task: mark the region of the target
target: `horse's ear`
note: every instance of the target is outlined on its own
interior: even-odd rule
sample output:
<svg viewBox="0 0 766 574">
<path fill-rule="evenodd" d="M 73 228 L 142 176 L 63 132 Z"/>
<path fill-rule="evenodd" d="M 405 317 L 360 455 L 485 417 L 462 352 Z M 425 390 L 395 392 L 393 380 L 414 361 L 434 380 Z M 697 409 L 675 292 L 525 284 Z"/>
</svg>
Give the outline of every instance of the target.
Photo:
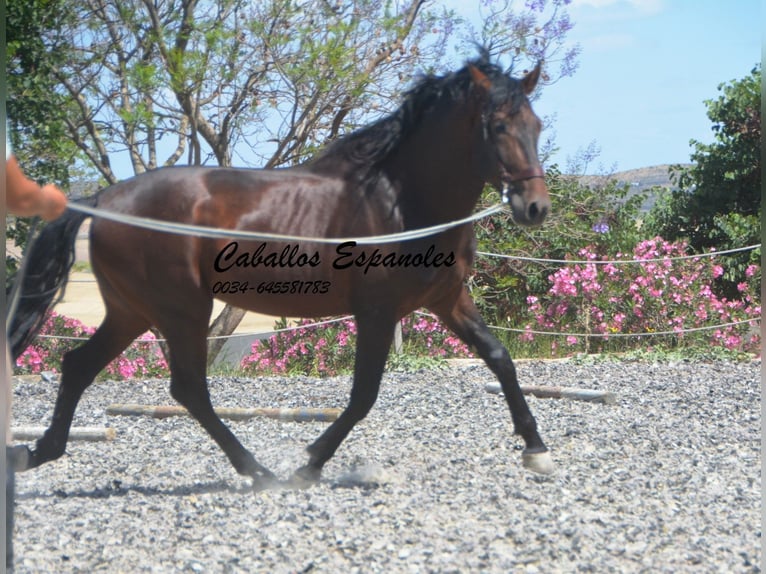
<svg viewBox="0 0 766 574">
<path fill-rule="evenodd" d="M 533 92 L 537 84 L 540 77 L 541 72 L 541 68 L 542 62 L 538 61 L 536 67 L 524 77 L 521 81 L 524 92 L 528 95 Z"/>
<path fill-rule="evenodd" d="M 468 67 L 473 83 L 483 90 L 485 92 L 489 92 L 492 85 L 491 81 L 486 74 L 485 74 L 476 67 L 470 64 Z"/>
</svg>

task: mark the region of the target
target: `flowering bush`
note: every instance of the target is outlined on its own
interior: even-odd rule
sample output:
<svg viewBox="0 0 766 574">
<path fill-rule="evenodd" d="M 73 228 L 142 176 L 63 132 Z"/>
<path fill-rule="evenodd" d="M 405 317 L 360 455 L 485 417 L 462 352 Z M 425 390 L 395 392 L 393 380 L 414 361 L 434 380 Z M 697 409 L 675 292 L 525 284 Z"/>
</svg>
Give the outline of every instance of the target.
<svg viewBox="0 0 766 574">
<path fill-rule="evenodd" d="M 319 327 L 308 327 L 312 320 L 300 320 L 297 329 L 280 332 L 268 339 L 256 341 L 252 346 L 250 354 L 240 362 L 245 373 L 258 374 L 305 374 L 323 376 L 331 376 L 352 371 L 354 362 L 356 338 L 356 323 L 348 319 Z M 62 357 L 93 334 L 95 329 L 85 326 L 78 320 L 51 313 L 34 343 L 27 348 L 16 361 L 17 371 L 21 374 L 33 374 L 45 371 L 60 372 Z M 412 315 L 402 321 L 403 352 L 419 356 L 437 358 L 466 357 L 472 356 L 467 347 L 435 319 L 427 316 Z M 105 369 L 106 375 L 118 379 L 168 377 L 168 368 L 153 334 L 146 333 Z M 286 328 L 286 321 L 277 322 L 276 328 Z"/>
<path fill-rule="evenodd" d="M 509 258 L 478 256 L 468 283 L 472 296 L 487 324 L 519 326 L 526 320 L 526 301 L 529 296 L 542 296 L 548 288 L 548 277 L 561 267 L 545 260 L 569 258 L 581 249 L 589 247 L 599 252 L 608 250 L 628 252 L 645 237 L 637 223 L 642 218 L 641 209 L 647 196 L 647 192 L 635 193 L 635 188 L 612 180 L 596 189 L 582 184 L 579 178 L 565 175 L 556 165 L 546 166 L 545 182 L 553 202 L 553 207 L 544 224 L 537 228 L 528 228 L 515 225 L 506 210 L 475 223 L 479 251 L 501 254 L 513 254 L 538 259 L 532 262 Z M 585 168 L 595 157 L 590 149 L 576 160 L 577 165 L 566 168 L 572 173 L 584 173 Z M 508 338 L 501 333 L 500 337 L 511 349 L 527 354 L 536 346 L 524 345 L 517 348 L 517 338 Z M 486 190 L 479 207 L 491 206 L 497 202 L 497 191 Z"/>
<path fill-rule="evenodd" d="M 444 326 L 436 319 L 430 316 L 418 314 L 412 314 L 402 320 L 403 352 L 418 355 L 441 358 L 469 358 L 473 356 L 467 345 Z"/>
<path fill-rule="evenodd" d="M 95 329 L 84 325 L 80 321 L 51 312 L 34 342 L 16 359 L 16 366 L 21 374 L 35 374 L 45 371 L 60 372 L 62 359 L 64 354 L 82 344 L 82 339 L 86 339 L 94 333 Z"/>
<path fill-rule="evenodd" d="M 136 340 L 117 358 L 108 365 L 105 372 L 109 375 L 119 380 L 137 378 L 164 378 L 170 375 L 167 362 L 153 333 L 145 332 Z"/>
<path fill-rule="evenodd" d="M 21 374 L 35 374 L 45 371 L 60 372 L 63 356 L 69 351 L 79 346 L 95 332 L 94 328 L 86 326 L 78 320 L 51 312 L 47 318 L 37 338 L 16 360 L 17 371 Z M 109 376 L 119 379 L 162 377 L 168 376 L 168 366 L 156 342 L 155 336 L 147 331 L 122 354 L 108 365 L 104 372 Z"/>
<path fill-rule="evenodd" d="M 759 331 L 744 324 L 688 334 L 683 331 L 760 317 L 761 308 L 756 295 L 760 279 L 760 268 L 756 265 L 748 266 L 746 273 L 748 280 L 738 285 L 740 297 L 734 301 L 718 297 L 712 288 L 715 281 L 723 275 L 725 268 L 714 258 L 650 261 L 656 259 L 678 257 L 686 254 L 687 243 L 671 243 L 658 237 L 638 243 L 631 258 L 642 263 L 624 265 L 596 264 L 597 260 L 629 260 L 625 254 L 618 253 L 613 256 L 599 256 L 593 248 L 582 248 L 577 255 L 588 263 L 565 266 L 549 276 L 551 285 L 545 296 L 528 296 L 530 319 L 521 340 L 532 341 L 535 337 L 533 330 L 554 331 L 564 333 L 591 333 L 598 336 L 589 337 L 567 336 L 563 341 L 571 350 L 600 351 L 611 349 L 609 334 L 667 332 L 676 333 L 670 340 L 674 345 L 686 340 L 699 342 L 701 336 L 706 343 L 733 350 L 756 352 L 760 344 Z M 560 341 L 554 340 L 551 345 L 552 353 L 556 353 Z"/>
<path fill-rule="evenodd" d="M 307 327 L 313 322 L 309 320 L 299 320 L 296 329 L 282 331 L 267 339 L 258 340 L 252 345 L 250 354 L 242 360 L 241 367 L 248 374 L 300 374 L 324 376 L 331 376 L 352 371 L 354 363 L 356 338 L 356 324 L 352 319 L 345 320 L 318 327 Z M 422 356 L 446 358 L 471 356 L 467 347 L 436 320 L 430 317 L 410 315 L 402 321 L 403 352 Z M 277 324 L 277 328 L 284 328 L 288 325 L 284 321 Z"/>
<path fill-rule="evenodd" d="M 259 374 L 305 374 L 325 376 L 332 376 L 347 370 L 349 365 L 353 365 L 353 359 L 355 350 L 356 326 L 354 321 L 347 319 L 320 327 L 306 327 L 314 321 L 308 320 L 299 321 L 296 329 L 282 331 L 267 339 L 258 340 L 251 345 L 251 353 L 241 361 L 241 367 L 246 373 Z M 288 324 L 284 320 L 276 325 L 276 329 L 286 329 Z"/>
<path fill-rule="evenodd" d="M 669 337 L 653 337 L 651 342 L 669 346 L 710 345 L 738 351 L 759 353 L 761 332 L 751 324 L 709 327 L 760 318 L 761 310 L 758 294 L 762 270 L 755 264 L 748 265 L 737 287 L 738 298 L 730 299 L 716 295 L 715 282 L 725 275 L 726 269 L 716 258 L 700 257 L 668 261 L 686 254 L 686 243 L 671 243 L 657 237 L 637 244 L 631 256 L 623 253 L 606 254 L 604 245 L 581 248 L 576 255 L 586 262 L 563 266 L 548 276 L 549 286 L 527 297 L 526 331 L 519 337 L 529 352 L 529 342 L 539 337 L 533 331 L 569 333 L 566 337 L 552 336 L 549 351 L 554 355 L 560 352 L 598 352 L 642 348 L 646 346 L 645 338 L 620 338 L 618 334 L 672 333 Z M 250 354 L 241 361 L 241 367 L 246 374 L 301 374 L 331 376 L 352 371 L 355 355 L 356 323 L 349 319 L 318 327 L 309 327 L 310 320 L 299 321 L 297 329 L 286 330 L 252 345 Z M 34 343 L 17 359 L 16 366 L 21 373 L 58 372 L 65 353 L 81 344 L 80 338 L 89 338 L 95 330 L 78 321 L 51 312 Z M 403 357 L 447 358 L 472 356 L 468 348 L 436 319 L 426 315 L 412 314 L 402 321 Z M 106 368 L 106 375 L 120 379 L 168 376 L 168 367 L 153 335 L 146 333 Z M 608 260 L 637 261 L 631 264 L 596 263 Z M 548 354 L 538 343 L 537 354 Z M 276 326 L 286 327 L 286 320 Z"/>
</svg>

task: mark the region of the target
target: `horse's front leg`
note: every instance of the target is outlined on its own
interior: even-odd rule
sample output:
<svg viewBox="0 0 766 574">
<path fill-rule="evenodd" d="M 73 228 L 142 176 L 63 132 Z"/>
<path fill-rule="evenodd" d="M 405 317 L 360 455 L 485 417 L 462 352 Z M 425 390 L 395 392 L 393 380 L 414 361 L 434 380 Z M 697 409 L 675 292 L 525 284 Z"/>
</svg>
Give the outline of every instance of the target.
<svg viewBox="0 0 766 574">
<path fill-rule="evenodd" d="M 527 404 L 518 381 L 515 367 L 506 348 L 492 335 L 467 291 L 464 289 L 455 303 L 447 308 L 435 307 L 431 310 L 467 344 L 475 348 L 477 353 L 498 378 L 510 410 L 516 434 L 521 435 L 525 443 L 522 459 L 525 467 L 535 472 L 546 474 L 553 472 L 554 465 L 547 448 L 538 434 L 536 422 Z"/>
<path fill-rule="evenodd" d="M 307 448 L 309 455 L 309 463 L 298 469 L 291 480 L 295 486 L 303 486 L 318 482 L 323 465 L 330 459 L 354 426 L 366 416 L 376 401 L 386 361 L 393 339 L 396 321 L 392 319 L 392 315 L 379 310 L 372 316 L 357 316 L 357 342 L 353 383 L 348 404 L 337 420 L 333 422 L 317 440 Z"/>
</svg>

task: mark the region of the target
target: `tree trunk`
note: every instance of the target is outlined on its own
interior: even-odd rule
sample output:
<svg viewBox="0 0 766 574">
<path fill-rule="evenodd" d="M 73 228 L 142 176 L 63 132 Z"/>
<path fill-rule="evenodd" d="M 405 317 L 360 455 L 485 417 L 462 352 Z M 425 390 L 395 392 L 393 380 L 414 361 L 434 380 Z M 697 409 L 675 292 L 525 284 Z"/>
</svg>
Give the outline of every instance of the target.
<svg viewBox="0 0 766 574">
<path fill-rule="evenodd" d="M 208 331 L 208 337 L 225 337 L 232 334 L 243 318 L 246 312 L 245 310 L 231 306 L 227 304 L 213 322 Z M 227 338 L 219 338 L 208 340 L 208 352 L 207 363 L 208 367 L 215 361 L 226 342 Z"/>
</svg>

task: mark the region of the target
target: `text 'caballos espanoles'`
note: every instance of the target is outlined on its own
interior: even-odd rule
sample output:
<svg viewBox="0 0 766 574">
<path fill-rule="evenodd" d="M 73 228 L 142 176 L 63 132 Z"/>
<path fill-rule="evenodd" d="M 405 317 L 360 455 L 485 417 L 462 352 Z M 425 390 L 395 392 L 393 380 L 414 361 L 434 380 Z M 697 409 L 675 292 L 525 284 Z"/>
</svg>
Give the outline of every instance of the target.
<svg viewBox="0 0 766 574">
<path fill-rule="evenodd" d="M 348 241 L 338 244 L 335 250 L 336 257 L 332 260 L 332 267 L 339 270 L 348 269 L 360 269 L 365 275 L 373 268 L 407 268 L 414 267 L 433 268 L 454 266 L 456 260 L 453 252 L 445 253 L 436 251 L 435 245 L 431 245 L 423 252 L 413 252 L 399 253 L 395 251 L 385 252 L 378 248 L 366 250 L 357 247 L 357 241 Z M 280 250 L 270 250 L 267 243 L 261 243 L 254 251 L 240 251 L 238 242 L 232 241 L 219 252 L 214 261 L 214 269 L 218 272 L 225 272 L 235 268 L 283 268 L 318 267 L 322 263 L 319 251 L 307 252 L 301 249 L 299 245 L 287 244 Z"/>
</svg>

